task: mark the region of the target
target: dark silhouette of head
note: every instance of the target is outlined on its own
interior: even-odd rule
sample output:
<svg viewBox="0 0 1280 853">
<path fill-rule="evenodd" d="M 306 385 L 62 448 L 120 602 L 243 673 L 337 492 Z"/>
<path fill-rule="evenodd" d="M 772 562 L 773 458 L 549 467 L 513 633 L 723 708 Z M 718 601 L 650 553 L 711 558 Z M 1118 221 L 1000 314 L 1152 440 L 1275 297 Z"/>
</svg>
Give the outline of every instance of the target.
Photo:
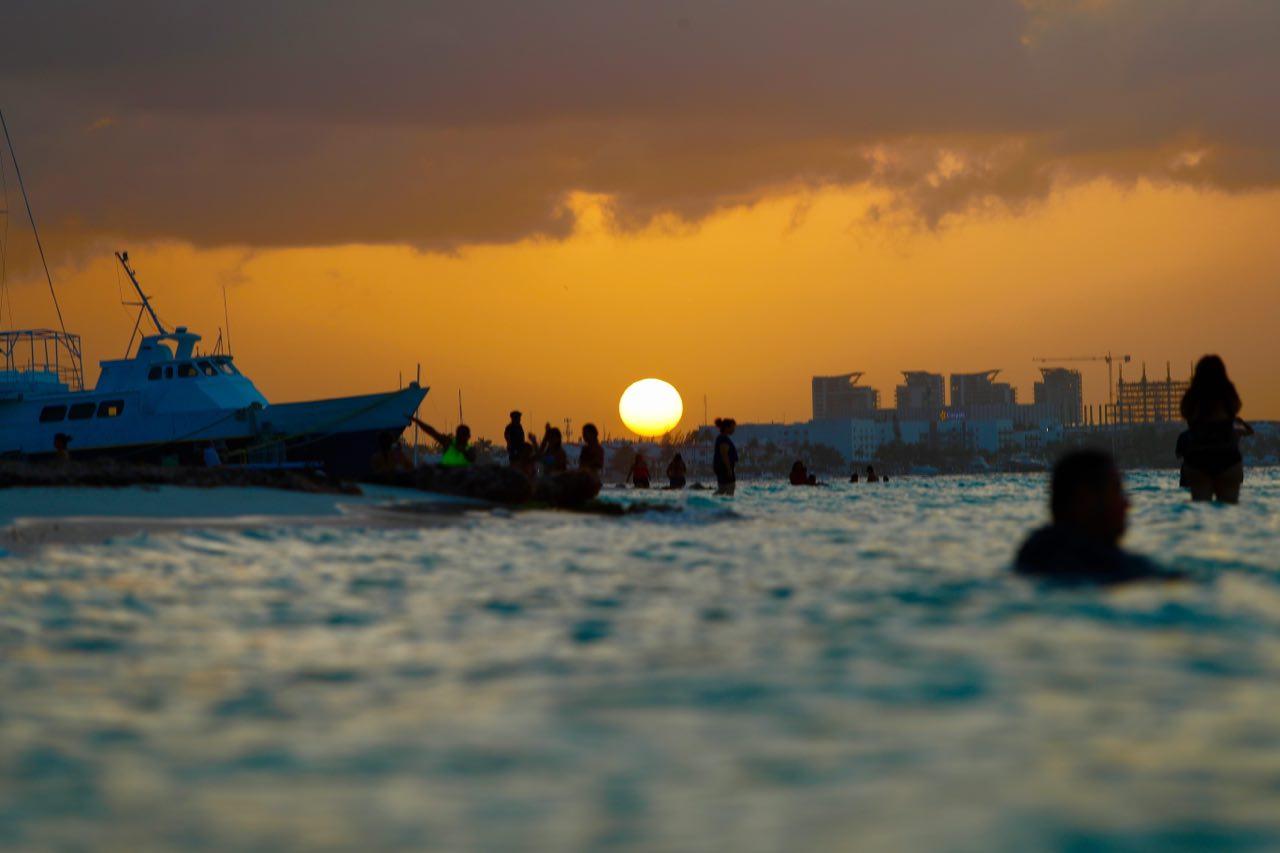
<svg viewBox="0 0 1280 853">
<path fill-rule="evenodd" d="M 544 433 L 544 439 L 549 449 L 557 449 L 561 447 L 563 440 L 561 431 L 555 427 L 548 427 Z"/>
<path fill-rule="evenodd" d="M 791 471 L 793 476 L 797 474 L 803 474 L 805 471 L 805 464 L 800 460 L 796 460 L 793 464 Z"/>
<path fill-rule="evenodd" d="M 681 453 L 675 453 L 672 459 L 672 463 L 679 463 L 683 464 L 684 462 L 683 458 Z"/>
<path fill-rule="evenodd" d="M 582 437 L 587 444 L 593 445 L 597 443 L 599 438 L 598 428 L 592 423 L 585 423 L 582 428 Z"/>
<path fill-rule="evenodd" d="M 873 475 L 875 472 L 874 466 L 868 465 L 866 468 L 866 473 L 869 475 Z"/>
<path fill-rule="evenodd" d="M 1206 418 L 1236 418 L 1241 408 L 1241 401 L 1235 386 L 1229 378 L 1223 361 L 1218 355 L 1210 354 L 1200 358 L 1195 367 L 1190 385 L 1181 402 L 1180 411 L 1184 419 L 1190 422 Z"/>
<path fill-rule="evenodd" d="M 1124 492 L 1120 473 L 1109 453 L 1099 450 L 1081 450 L 1068 453 L 1057 462 L 1052 473 L 1050 502 L 1051 514 L 1055 524 L 1068 525 L 1109 544 L 1117 544 L 1125 532 L 1128 501 Z"/>
<path fill-rule="evenodd" d="M 517 410 L 510 411 L 510 419 L 511 423 L 516 425 L 520 424 L 522 416 L 521 412 Z"/>
<path fill-rule="evenodd" d="M 471 440 L 471 430 L 466 424 L 460 424 L 455 431 L 455 439 L 458 444 L 465 445 Z"/>
<path fill-rule="evenodd" d="M 736 421 L 732 418 L 716 418 L 714 423 L 721 433 L 727 435 L 732 435 L 736 428 Z"/>
</svg>

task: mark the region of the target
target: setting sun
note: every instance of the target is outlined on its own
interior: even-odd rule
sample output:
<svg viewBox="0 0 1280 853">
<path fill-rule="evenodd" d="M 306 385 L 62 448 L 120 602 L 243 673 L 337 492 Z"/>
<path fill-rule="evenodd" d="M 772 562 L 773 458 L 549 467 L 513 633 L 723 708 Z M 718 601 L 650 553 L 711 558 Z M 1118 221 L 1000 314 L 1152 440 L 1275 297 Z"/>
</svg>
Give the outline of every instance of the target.
<svg viewBox="0 0 1280 853">
<path fill-rule="evenodd" d="M 619 414 L 624 424 L 636 434 L 646 437 L 663 436 L 677 426 L 683 414 L 683 402 L 675 387 L 660 379 L 648 378 L 636 382 L 629 386 L 622 395 L 619 404 Z"/>
</svg>

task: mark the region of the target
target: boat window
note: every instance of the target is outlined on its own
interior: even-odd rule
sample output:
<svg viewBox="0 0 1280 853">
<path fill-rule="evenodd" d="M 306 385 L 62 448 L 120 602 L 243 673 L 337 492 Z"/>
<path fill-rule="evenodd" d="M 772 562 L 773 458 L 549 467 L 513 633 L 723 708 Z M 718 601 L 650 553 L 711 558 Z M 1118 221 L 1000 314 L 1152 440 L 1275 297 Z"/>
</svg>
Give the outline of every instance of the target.
<svg viewBox="0 0 1280 853">
<path fill-rule="evenodd" d="M 95 404 L 91 402 L 75 404 L 71 406 L 68 416 L 70 420 L 82 420 L 92 418 L 96 408 Z"/>
<path fill-rule="evenodd" d="M 58 422 L 64 420 L 66 413 L 66 405 L 51 405 L 43 408 L 38 419 L 41 423 Z"/>
<path fill-rule="evenodd" d="M 231 363 L 227 361 L 219 361 L 214 364 L 225 374 L 231 376 L 236 375 L 237 371 Z"/>
<path fill-rule="evenodd" d="M 213 377 L 217 376 L 217 372 L 210 362 L 206 361 L 202 361 L 198 363 L 201 370 L 205 376 Z"/>
<path fill-rule="evenodd" d="M 153 366 L 149 371 L 148 376 L 148 380 L 160 380 L 163 371 L 161 366 Z"/>
<path fill-rule="evenodd" d="M 124 404 L 124 400 L 108 400 L 102 402 L 97 409 L 97 417 L 102 418 L 106 418 L 119 416 L 123 412 Z"/>
<path fill-rule="evenodd" d="M 174 375 L 174 371 L 172 366 L 166 366 L 164 369 L 164 373 L 165 379 L 172 379 Z"/>
<path fill-rule="evenodd" d="M 178 366 L 178 376 L 182 378 L 189 378 L 196 377 L 199 375 L 195 365 L 189 362 L 184 362 Z"/>
</svg>

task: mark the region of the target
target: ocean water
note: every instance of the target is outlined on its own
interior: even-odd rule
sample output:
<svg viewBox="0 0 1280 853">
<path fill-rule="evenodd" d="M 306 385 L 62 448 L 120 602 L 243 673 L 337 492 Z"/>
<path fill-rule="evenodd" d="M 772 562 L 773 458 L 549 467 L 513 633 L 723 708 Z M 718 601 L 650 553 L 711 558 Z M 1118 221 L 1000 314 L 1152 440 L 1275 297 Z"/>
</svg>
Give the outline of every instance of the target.
<svg viewBox="0 0 1280 853">
<path fill-rule="evenodd" d="M 1250 470 L 1241 507 L 1189 506 L 1167 471 L 1129 474 L 1133 518 L 1127 545 L 1192 574 L 1192 581 L 1101 589 L 1047 589 L 1009 575 L 1008 562 L 1022 535 L 1045 518 L 1042 476 L 945 477 L 808 489 L 745 483 L 732 501 L 700 493 L 646 495 L 683 511 L 615 519 L 542 512 L 494 512 L 335 524 L 330 517 L 203 523 L 113 533 L 107 542 L 53 536 L 0 557 L 0 846 L 22 849 L 603 849 L 1114 850 L 1280 849 L 1280 472 Z M 128 494 L 106 492 L 101 511 L 129 514 Z"/>
</svg>

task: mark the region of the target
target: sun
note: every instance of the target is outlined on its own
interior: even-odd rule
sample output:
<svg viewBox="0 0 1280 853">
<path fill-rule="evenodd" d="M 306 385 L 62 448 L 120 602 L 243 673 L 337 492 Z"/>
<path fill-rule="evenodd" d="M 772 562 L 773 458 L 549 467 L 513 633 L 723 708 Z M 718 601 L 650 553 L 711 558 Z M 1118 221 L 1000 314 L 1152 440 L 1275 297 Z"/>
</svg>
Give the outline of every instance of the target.
<svg viewBox="0 0 1280 853">
<path fill-rule="evenodd" d="M 655 437 L 667 434 L 678 425 L 683 414 L 683 402 L 675 387 L 661 379 L 647 378 L 633 383 L 622 394 L 619 404 L 619 414 L 624 424 L 632 431 L 643 437 Z"/>
</svg>

